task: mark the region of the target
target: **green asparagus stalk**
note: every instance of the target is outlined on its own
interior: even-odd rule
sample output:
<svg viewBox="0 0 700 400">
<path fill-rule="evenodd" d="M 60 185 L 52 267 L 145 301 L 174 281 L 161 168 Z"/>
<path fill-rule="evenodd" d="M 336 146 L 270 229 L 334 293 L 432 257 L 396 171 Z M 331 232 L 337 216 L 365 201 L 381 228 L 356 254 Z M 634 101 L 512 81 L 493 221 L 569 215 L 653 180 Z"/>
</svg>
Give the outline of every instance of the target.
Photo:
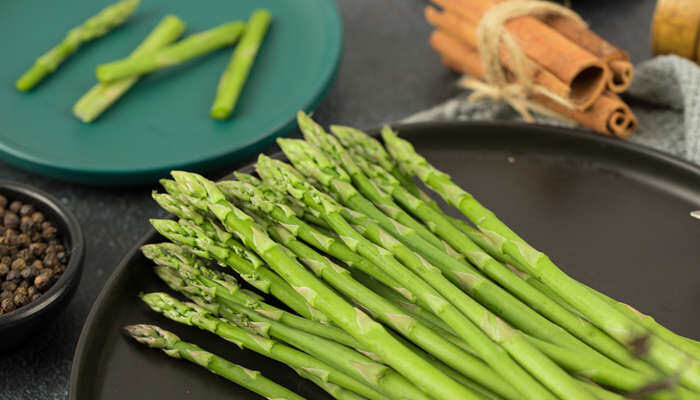
<svg viewBox="0 0 700 400">
<path fill-rule="evenodd" d="M 531 288 L 509 269 L 486 253 L 462 231 L 457 228 L 444 213 L 437 211 L 422 200 L 412 195 L 394 177 L 378 164 L 370 164 L 354 150 L 366 142 L 366 135 L 360 131 L 342 127 L 334 127 L 334 133 L 343 140 L 356 163 L 379 186 L 389 193 L 404 207 L 417 216 L 433 231 L 459 251 L 466 255 L 469 261 L 494 280 L 524 301 L 529 307 L 498 286 L 492 284 L 480 290 L 471 289 L 460 277 L 474 275 L 475 272 L 458 265 L 444 265 L 436 263 L 450 280 L 467 291 L 480 302 L 520 329 L 532 335 L 559 345 L 586 352 L 593 356 L 597 355 L 595 351 L 561 327 L 567 329 L 589 345 L 626 366 L 651 374 L 656 373 L 650 366 L 634 357 L 621 345 L 591 324 L 575 315 L 568 313 L 551 300 Z M 465 223 L 463 230 L 479 232 Z M 556 325 L 541 315 L 546 316 L 562 326 Z"/>
<path fill-rule="evenodd" d="M 277 321 L 267 318 L 244 307 L 234 305 L 230 307 L 217 307 L 215 313 L 241 326 L 246 326 L 254 330 L 262 336 L 275 338 L 293 346 L 341 371 L 386 395 L 388 399 L 393 398 L 418 399 L 428 399 L 422 392 L 395 371 L 380 363 L 356 351 L 335 342 L 291 328 Z"/>
<path fill-rule="evenodd" d="M 700 343 L 694 341 L 679 335 L 658 323 L 653 317 L 642 313 L 630 305 L 623 303 L 609 297 L 602 293 L 590 288 L 589 289 L 605 300 L 614 307 L 621 313 L 627 316 L 627 317 L 643 326 L 662 340 L 663 340 L 694 358 L 700 361 Z"/>
<path fill-rule="evenodd" d="M 372 319 L 362 311 L 354 307 L 320 281 L 295 260 L 256 225 L 251 217 L 238 208 L 229 203 L 215 184 L 197 175 L 174 170 L 173 176 L 187 188 L 190 196 L 210 203 L 209 208 L 229 231 L 236 232 L 247 246 L 257 252 L 275 271 L 292 285 L 314 307 L 319 309 L 331 318 L 335 324 L 349 333 L 384 361 L 436 400 L 471 399 L 477 398 L 474 394 L 448 377 L 398 342 L 383 326 Z"/>
<path fill-rule="evenodd" d="M 266 34 L 271 18 L 269 12 L 261 9 L 254 12 L 247 23 L 246 30 L 240 41 L 234 51 L 229 64 L 220 79 L 217 90 L 217 94 L 211 109 L 211 116 L 216 119 L 223 120 L 229 117 L 234 108 L 254 61 L 260 46 Z"/>
<path fill-rule="evenodd" d="M 474 223 L 495 245 L 502 252 L 511 256 L 524 266 L 527 272 L 543 282 L 573 306 L 588 319 L 623 345 L 631 346 L 635 343 L 644 342 L 646 347 L 643 357 L 669 375 L 678 373 L 681 384 L 700 392 L 700 362 L 691 358 L 686 354 L 653 335 L 642 326 L 629 319 L 600 297 L 590 292 L 587 288 L 564 273 L 543 253 L 533 248 L 511 230 L 490 211 L 484 207 L 471 195 L 452 182 L 448 175 L 436 169 L 421 156 L 417 154 L 411 144 L 399 138 L 389 130 L 382 132 L 384 140 L 390 153 L 400 164 L 404 171 L 416 175 L 427 185 L 436 191 L 449 203 L 457 208 Z"/>
<path fill-rule="evenodd" d="M 306 140 L 311 144 L 323 151 L 323 155 L 315 153 L 319 166 L 330 172 L 335 171 L 341 171 L 337 175 L 338 179 L 354 184 L 362 194 L 370 200 L 388 216 L 402 224 L 411 227 L 426 241 L 452 255 L 457 257 L 462 256 L 454 250 L 447 244 L 439 239 L 422 224 L 409 215 L 393 201 L 392 197 L 372 182 L 355 163 L 336 138 L 326 133 L 323 128 L 301 110 L 297 116 L 299 126 Z M 371 217 L 377 219 L 373 214 L 366 214 Z M 294 165 L 294 160 L 290 159 Z"/>
<path fill-rule="evenodd" d="M 143 253 L 158 265 L 155 269 L 156 274 L 173 289 L 186 294 L 204 298 L 228 307 L 235 304 L 245 307 L 268 318 L 273 319 L 293 328 L 325 338 L 368 353 L 362 344 L 339 328 L 301 317 L 265 303 L 253 293 L 239 287 L 236 281 L 232 276 L 214 271 L 202 265 L 200 261 L 179 246 L 167 243 L 155 245 L 147 245 L 142 248 Z"/>
<path fill-rule="evenodd" d="M 81 45 L 104 35 L 114 28 L 125 22 L 139 5 L 140 0 L 124 0 L 107 7 L 88 19 L 81 25 L 70 30 L 60 43 L 38 58 L 32 67 L 21 76 L 16 82 L 16 88 L 21 91 L 29 91 L 47 75 L 55 71 L 65 59 L 78 50 Z"/>
<path fill-rule="evenodd" d="M 353 279 L 348 271 L 303 243 L 296 239 L 294 235 L 281 225 L 268 224 L 267 229 L 271 237 L 279 243 L 290 249 L 298 258 L 304 264 L 318 276 L 323 279 L 340 292 L 370 312 L 373 317 L 383 322 L 404 336 L 423 346 L 427 349 L 434 349 L 436 343 L 440 345 L 434 352 L 442 356 L 448 364 L 470 378 L 509 399 L 519 398 L 517 392 L 511 387 L 505 385 L 498 375 L 480 360 L 440 339 L 439 335 L 433 332 L 391 303 Z"/>
<path fill-rule="evenodd" d="M 276 383 L 264 377 L 260 372 L 251 370 L 228 361 L 195 345 L 183 341 L 176 335 L 159 327 L 153 325 L 139 324 L 124 327 L 125 333 L 140 343 L 152 348 L 161 349 L 166 354 L 174 358 L 182 358 L 201 366 L 216 374 L 249 390 L 270 399 L 289 400 L 304 400 L 304 398 Z"/>
<path fill-rule="evenodd" d="M 114 81 L 132 76 L 139 76 L 160 69 L 173 66 L 232 44 L 241 36 L 245 29 L 245 23 L 240 21 L 226 23 L 212 29 L 191 35 L 174 44 L 168 46 L 154 52 L 135 57 L 131 57 L 100 65 L 96 69 L 96 75 L 99 81 L 105 83 Z"/>
<path fill-rule="evenodd" d="M 204 229 L 198 229 L 195 224 L 184 220 L 179 223 L 172 220 L 151 219 L 151 224 L 158 232 L 167 238 L 179 244 L 186 246 L 198 256 L 211 260 L 215 260 L 235 270 L 244 280 L 263 292 L 271 294 L 287 305 L 302 316 L 321 320 L 322 314 L 310 307 L 303 298 L 289 285 L 272 271 L 264 266 L 255 266 L 234 250 L 230 243 L 219 245 L 207 235 Z M 184 224 L 189 230 L 185 229 Z"/>
<path fill-rule="evenodd" d="M 183 303 L 165 293 L 148 293 L 141 296 L 142 300 L 153 310 L 172 320 L 189 326 L 193 326 L 212 333 L 238 346 L 255 352 L 298 369 L 302 369 L 326 381 L 336 384 L 370 399 L 381 400 L 387 400 L 384 396 L 362 383 L 337 370 L 305 353 L 276 341 L 247 331 L 213 316 L 205 309 L 193 303 Z"/>
<path fill-rule="evenodd" d="M 94 120 L 133 86 L 138 80 L 139 76 L 134 76 L 108 83 L 99 83 L 94 86 L 77 101 L 73 108 L 74 115 L 84 122 L 91 122 Z M 130 57 L 136 57 L 156 51 L 175 41 L 185 31 L 185 23 L 175 16 L 167 15 L 161 22 L 130 55 Z"/>
<path fill-rule="evenodd" d="M 302 377 L 307 379 L 311 381 L 330 395 L 335 399 L 340 400 L 365 400 L 366 398 L 359 395 L 351 391 L 345 389 L 340 386 L 327 382 L 316 376 L 305 371 L 300 369 L 296 369 L 296 372 Z"/>
<path fill-rule="evenodd" d="M 310 207 L 322 212 L 326 221 L 348 246 L 369 259 L 382 268 L 430 306 L 430 310 L 442 319 L 463 339 L 477 351 L 480 357 L 519 391 L 521 395 L 529 398 L 546 399 L 555 397 L 523 369 L 500 347 L 487 336 L 484 331 L 490 332 L 495 339 L 502 343 L 507 342 L 512 338 L 517 338 L 516 332 L 493 315 L 479 321 L 481 329 L 476 326 L 436 290 L 396 260 L 390 251 L 369 241 L 351 227 L 341 214 L 341 208 L 328 196 L 320 192 L 306 181 L 300 173 L 287 164 L 261 155 L 256 166 L 258 174 L 271 183 L 285 188 L 289 194 L 303 200 Z M 423 267 L 423 271 L 428 270 L 428 274 L 435 276 L 440 271 L 436 268 Z M 559 370 L 553 363 L 547 369 Z"/>
<path fill-rule="evenodd" d="M 587 354 L 570 351 L 545 341 L 531 337 L 527 338 L 538 348 L 571 373 L 588 378 L 602 385 L 630 393 L 637 392 L 647 387 L 655 386 L 662 378 L 651 379 L 641 373 L 624 368 L 616 364 L 603 362 Z M 685 399 L 699 398 L 684 388 L 676 388 L 671 392 L 668 387 L 659 386 L 659 390 L 645 393 L 646 398 L 658 400 Z"/>
<path fill-rule="evenodd" d="M 341 241 L 327 235 L 307 223 L 298 217 L 299 212 L 285 204 L 283 196 L 261 181 L 254 184 L 241 181 L 223 181 L 218 183 L 219 187 L 230 200 L 240 202 L 258 212 L 266 214 L 311 245 L 324 252 L 342 261 L 353 268 L 360 270 L 372 276 L 398 292 L 412 302 L 416 301 L 415 296 L 402 286 L 393 278 L 370 261 L 353 251 Z"/>
</svg>

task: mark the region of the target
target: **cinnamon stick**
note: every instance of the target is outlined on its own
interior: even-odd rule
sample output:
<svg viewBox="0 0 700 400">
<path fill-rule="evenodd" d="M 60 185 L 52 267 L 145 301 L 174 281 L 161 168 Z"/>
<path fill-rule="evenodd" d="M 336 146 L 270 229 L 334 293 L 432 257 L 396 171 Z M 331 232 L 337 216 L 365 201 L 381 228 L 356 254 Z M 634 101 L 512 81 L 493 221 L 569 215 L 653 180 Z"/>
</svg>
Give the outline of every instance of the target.
<svg viewBox="0 0 700 400">
<path fill-rule="evenodd" d="M 553 74 L 571 88 L 570 100 L 583 108 L 590 106 L 605 88 L 610 71 L 607 65 L 597 57 L 568 39 L 546 24 L 534 17 L 524 16 L 512 19 L 505 23 L 506 28 L 529 58 Z M 448 3 L 450 8 L 458 8 L 461 15 L 468 20 L 479 20 L 489 8 L 501 2 L 501 0 L 456 0 Z"/>
<path fill-rule="evenodd" d="M 593 130 L 607 135 L 625 138 L 635 130 L 637 125 L 637 119 L 629 108 L 619 97 L 612 93 L 606 92 L 594 101 L 590 108 L 584 111 L 570 109 L 542 95 L 533 96 L 534 101 L 561 115 L 569 118 Z M 479 53 L 474 48 L 464 44 L 447 33 L 438 30 L 431 33 L 430 42 L 431 46 L 440 54 L 443 64 L 453 70 L 479 78 L 483 78 L 484 74 Z"/>
<path fill-rule="evenodd" d="M 634 67 L 629 61 L 629 56 L 627 52 L 613 45 L 586 27 L 568 18 L 558 16 L 547 18 L 545 22 L 564 36 L 601 59 L 609 65 L 611 72 L 607 84 L 607 88 L 612 91 L 618 93 L 625 91 L 629 86 L 632 80 L 634 73 Z"/>
<path fill-rule="evenodd" d="M 425 15 L 428 22 L 456 39 L 473 48 L 478 48 L 478 41 L 476 35 L 476 25 L 462 18 L 455 14 L 447 12 L 440 12 L 432 6 L 425 7 Z M 582 105 L 570 100 L 571 91 L 570 87 L 548 71 L 543 69 L 531 62 L 529 66 L 532 74 L 534 83 L 545 88 L 552 93 L 564 99 L 569 100 L 579 109 Z M 499 57 L 504 67 L 513 72 L 516 68 L 510 54 L 503 47 L 499 51 Z M 443 4 L 447 4 L 451 0 L 437 0 Z"/>
</svg>

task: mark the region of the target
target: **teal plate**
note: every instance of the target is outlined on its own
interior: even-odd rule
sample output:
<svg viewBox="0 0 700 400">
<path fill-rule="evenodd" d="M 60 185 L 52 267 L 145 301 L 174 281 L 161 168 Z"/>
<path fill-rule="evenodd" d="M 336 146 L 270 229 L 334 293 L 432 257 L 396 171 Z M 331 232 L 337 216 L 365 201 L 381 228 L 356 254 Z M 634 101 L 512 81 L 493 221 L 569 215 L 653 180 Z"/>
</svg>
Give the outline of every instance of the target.
<svg viewBox="0 0 700 400">
<path fill-rule="evenodd" d="M 67 31 L 112 2 L 108 0 L 66 0 L 62 1 L 24 0 L 4 3 L 0 8 L 0 53 L 5 54 L 0 71 L 0 157 L 10 164 L 59 179 L 101 185 L 120 185 L 151 182 L 175 168 L 203 171 L 219 168 L 260 151 L 275 138 L 292 130 L 296 112 L 301 109 L 312 111 L 324 95 L 336 71 L 342 48 L 342 22 L 333 0 L 144 0 L 130 20 L 107 35 L 83 46 L 56 71 L 27 94 L 14 90 L 14 82 L 42 53 L 57 43 Z M 72 106 L 96 81 L 94 70 L 97 65 L 127 56 L 166 14 L 175 14 L 187 23 L 187 34 L 207 29 L 228 21 L 246 19 L 256 8 L 266 8 L 272 13 L 273 21 L 233 115 L 228 121 L 220 122 L 210 118 L 209 111 L 219 77 L 230 57 L 233 48 L 227 48 L 175 67 L 146 76 L 95 122 L 86 125 L 72 115 Z"/>
</svg>

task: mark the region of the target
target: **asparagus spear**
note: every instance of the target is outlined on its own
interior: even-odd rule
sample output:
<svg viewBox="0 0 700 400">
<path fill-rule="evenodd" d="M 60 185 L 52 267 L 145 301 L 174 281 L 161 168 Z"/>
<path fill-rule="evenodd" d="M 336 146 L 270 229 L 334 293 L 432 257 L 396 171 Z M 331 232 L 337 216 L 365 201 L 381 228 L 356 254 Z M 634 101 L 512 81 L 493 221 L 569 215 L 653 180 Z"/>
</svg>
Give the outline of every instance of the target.
<svg viewBox="0 0 700 400">
<path fill-rule="evenodd" d="M 474 272 L 458 265 L 445 265 L 437 264 L 451 281 L 470 293 L 480 302 L 516 326 L 532 335 L 559 345 L 582 351 L 594 356 L 599 355 L 562 328 L 566 328 L 589 345 L 622 364 L 654 376 L 656 371 L 647 364 L 631 355 L 625 348 L 593 325 L 562 308 L 552 300 L 532 289 L 509 269 L 487 254 L 462 231 L 480 233 L 466 223 L 460 231 L 444 213 L 437 211 L 422 200 L 414 196 L 405 189 L 396 178 L 378 164 L 370 164 L 355 151 L 368 141 L 373 140 L 361 131 L 343 127 L 334 127 L 333 132 L 340 137 L 357 165 L 379 186 L 389 193 L 404 207 L 417 216 L 433 231 L 459 251 L 466 255 L 470 262 L 509 291 L 525 301 L 532 309 L 524 305 L 509 293 L 494 284 L 480 290 L 471 289 L 459 278 L 465 274 L 474 275 Z M 532 310 L 534 309 L 561 325 L 561 328 Z"/>
<path fill-rule="evenodd" d="M 140 0 L 124 0 L 107 7 L 88 19 L 81 25 L 70 30 L 60 43 L 38 58 L 32 67 L 21 76 L 16 82 L 16 88 L 21 91 L 29 91 L 47 75 L 55 71 L 64 60 L 76 51 L 83 44 L 104 35 L 117 26 L 125 22 L 139 5 Z"/>
<path fill-rule="evenodd" d="M 470 399 L 477 398 L 472 392 L 458 384 L 401 344 L 381 325 L 360 310 L 347 303 L 344 299 L 327 287 L 295 260 L 255 224 L 250 216 L 228 202 L 215 184 L 197 175 L 174 170 L 173 176 L 187 188 L 190 196 L 210 203 L 209 207 L 228 230 L 236 232 L 248 247 L 254 250 L 281 276 L 300 292 L 310 304 L 325 313 L 340 327 L 364 344 L 367 348 L 429 395 L 437 400 Z"/>
<path fill-rule="evenodd" d="M 99 81 L 105 83 L 133 76 L 138 76 L 159 69 L 174 66 L 190 59 L 198 57 L 223 47 L 231 45 L 238 39 L 245 29 L 245 22 L 237 21 L 223 24 L 209 30 L 193 34 L 176 43 L 151 53 L 123 59 L 100 65 L 96 69 L 96 75 Z"/>
<path fill-rule="evenodd" d="M 276 320 L 296 329 L 322 337 L 368 353 L 363 345 L 343 331 L 336 327 L 300 317 L 296 315 L 265 303 L 262 299 L 256 298 L 253 293 L 240 288 L 234 278 L 229 275 L 220 273 L 205 267 L 195 258 L 176 245 L 164 243 L 156 245 L 147 245 L 142 248 L 143 253 L 158 265 L 154 270 L 159 277 L 173 289 L 187 294 L 205 298 L 209 301 L 214 301 L 224 306 L 230 307 L 235 304 L 245 307 L 268 318 Z"/>
<path fill-rule="evenodd" d="M 269 339 L 247 331 L 213 316 L 205 309 L 193 303 L 183 303 L 165 293 L 148 293 L 141 296 L 142 300 L 153 310 L 174 321 L 210 332 L 236 345 L 241 348 L 245 348 L 295 368 L 302 369 L 323 379 L 374 400 L 386 400 L 385 397 L 371 388 L 309 355 L 279 342 Z"/>
<path fill-rule="evenodd" d="M 103 83 L 99 83 L 94 86 L 77 101 L 73 108 L 74 115 L 84 122 L 91 122 L 95 119 L 111 105 L 116 101 L 138 81 L 139 76 L 125 78 L 108 84 Z M 129 56 L 136 57 L 147 54 L 162 48 L 176 40 L 185 31 L 185 23 L 175 16 L 169 15 L 162 19 L 160 23 Z"/>
<path fill-rule="evenodd" d="M 137 341 L 150 347 L 163 350 L 165 354 L 174 358 L 182 358 L 201 366 L 218 375 L 245 388 L 269 399 L 290 400 L 304 400 L 304 398 L 268 379 L 261 375 L 259 371 L 254 371 L 228 361 L 195 345 L 183 341 L 176 335 L 159 327 L 153 325 L 139 324 L 124 327 L 124 332 Z"/>
<path fill-rule="evenodd" d="M 352 278 L 347 270 L 296 239 L 294 235 L 281 225 L 268 224 L 267 229 L 272 238 L 292 251 L 302 263 L 340 292 L 370 312 L 371 315 L 426 349 L 433 349 L 439 344 L 439 349 L 432 351 L 444 358 L 448 364 L 468 377 L 509 399 L 519 398 L 518 393 L 511 387 L 503 382 L 498 375 L 482 361 L 443 340 L 435 333 L 391 303 L 367 288 Z"/>
<path fill-rule="evenodd" d="M 247 24 L 245 32 L 233 53 L 229 64 L 220 79 L 217 90 L 217 94 L 211 109 L 211 116 L 216 119 L 223 120 L 228 118 L 234 108 L 261 44 L 267 31 L 271 18 L 268 11 L 260 9 L 255 11 L 251 16 Z"/>
<path fill-rule="evenodd" d="M 400 164 L 403 170 L 415 175 L 442 196 L 449 203 L 457 208 L 474 223 L 495 245 L 502 252 L 514 258 L 525 267 L 527 272 L 540 280 L 556 292 L 592 322 L 622 344 L 630 346 L 641 341 L 645 343 L 644 358 L 668 374 L 678 373 L 681 383 L 696 391 L 700 390 L 700 363 L 657 337 L 621 313 L 603 299 L 592 293 L 584 286 L 564 273 L 543 253 L 533 248 L 503 223 L 489 210 L 484 207 L 471 195 L 452 182 L 448 175 L 436 169 L 421 156 L 417 154 L 411 144 L 399 138 L 390 129 L 382 132 L 388 150 Z"/>
<path fill-rule="evenodd" d="M 366 257 L 381 267 L 430 306 L 430 310 L 450 326 L 456 333 L 476 350 L 482 359 L 519 391 L 521 395 L 529 398 L 546 399 L 555 397 L 526 372 L 481 330 L 491 332 L 501 343 L 517 336 L 514 331 L 494 316 L 479 321 L 482 329 L 476 326 L 438 292 L 419 277 L 396 260 L 390 251 L 367 240 L 350 226 L 341 214 L 341 208 L 328 196 L 320 192 L 306 181 L 301 175 L 289 165 L 265 156 L 261 155 L 256 166 L 258 174 L 268 181 L 285 188 L 289 194 L 305 201 L 309 207 L 314 208 L 323 213 L 325 220 L 349 247 Z M 434 268 L 427 273 L 434 275 L 440 271 Z"/>
</svg>

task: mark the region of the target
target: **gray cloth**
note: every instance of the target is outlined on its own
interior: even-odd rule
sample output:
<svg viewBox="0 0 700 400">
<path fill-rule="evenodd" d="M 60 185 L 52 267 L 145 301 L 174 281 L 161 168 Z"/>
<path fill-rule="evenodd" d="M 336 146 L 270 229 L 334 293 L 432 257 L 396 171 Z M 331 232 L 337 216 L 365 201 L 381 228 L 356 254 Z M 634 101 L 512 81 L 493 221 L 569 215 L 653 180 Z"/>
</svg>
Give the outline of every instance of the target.
<svg viewBox="0 0 700 400">
<path fill-rule="evenodd" d="M 700 165 L 700 67 L 688 60 L 675 56 L 660 56 L 637 65 L 633 83 L 624 97 L 639 119 L 639 128 L 630 136 L 628 140 L 672 154 Z M 474 102 L 467 101 L 465 94 L 434 107 L 410 116 L 404 122 L 414 122 L 432 120 L 521 120 L 520 115 L 504 103 L 485 100 Z M 561 120 L 535 115 L 536 122 L 564 126 L 576 126 L 573 122 Z"/>
</svg>

